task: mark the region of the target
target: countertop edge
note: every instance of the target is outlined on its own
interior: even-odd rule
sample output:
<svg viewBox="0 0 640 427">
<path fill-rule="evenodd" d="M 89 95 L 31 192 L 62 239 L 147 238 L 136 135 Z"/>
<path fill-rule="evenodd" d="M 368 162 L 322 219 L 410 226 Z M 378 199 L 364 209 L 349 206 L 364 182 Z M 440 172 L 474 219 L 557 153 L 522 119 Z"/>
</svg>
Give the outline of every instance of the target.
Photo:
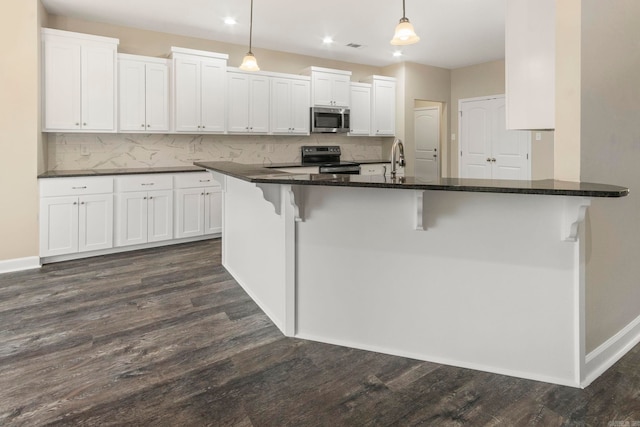
<svg viewBox="0 0 640 427">
<path fill-rule="evenodd" d="M 116 175 L 160 174 L 173 173 L 205 172 L 206 168 L 195 166 L 179 166 L 177 167 L 140 168 L 106 169 L 71 170 L 51 171 L 43 172 L 36 177 L 39 179 L 63 178 L 78 177 L 94 177 Z"/>
<path fill-rule="evenodd" d="M 539 183 L 541 187 L 535 188 L 503 186 L 490 186 L 484 185 L 407 183 L 404 178 L 397 178 L 392 181 L 390 177 L 388 182 L 346 181 L 335 178 L 313 180 L 309 179 L 295 179 L 289 178 L 298 175 L 284 172 L 274 173 L 273 169 L 266 168 L 261 165 L 248 165 L 230 162 L 196 162 L 195 165 L 248 182 L 274 184 L 369 188 L 403 189 L 408 190 L 473 192 L 511 194 L 544 195 L 580 197 L 615 198 L 625 197 L 630 193 L 628 188 L 613 185 L 590 183 L 576 183 L 552 180 L 524 181 L 528 183 Z M 549 182 L 560 187 L 571 185 L 587 185 L 609 187 L 605 189 L 546 188 L 541 184 Z M 225 168 L 224 165 L 245 169 L 246 173 L 232 170 L 234 168 Z"/>
</svg>

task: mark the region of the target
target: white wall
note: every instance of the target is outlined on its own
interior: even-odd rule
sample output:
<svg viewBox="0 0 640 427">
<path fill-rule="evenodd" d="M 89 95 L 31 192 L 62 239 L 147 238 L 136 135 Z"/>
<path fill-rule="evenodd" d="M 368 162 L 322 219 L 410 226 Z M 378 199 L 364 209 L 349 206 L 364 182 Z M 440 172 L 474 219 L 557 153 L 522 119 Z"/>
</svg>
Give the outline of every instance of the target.
<svg viewBox="0 0 640 427">
<path fill-rule="evenodd" d="M 594 200 L 589 212 L 588 228 L 593 244 L 587 254 L 587 351 L 594 349 L 640 315 L 640 264 L 637 259 L 640 254 L 640 198 L 638 194 L 640 187 L 640 29 L 640 2 L 636 0 L 616 0 L 604 2 L 600 0 L 583 0 L 582 5 L 581 36 L 581 126 L 580 177 L 582 181 L 600 182 L 628 186 L 631 190 L 629 197 L 612 200 Z"/>
</svg>

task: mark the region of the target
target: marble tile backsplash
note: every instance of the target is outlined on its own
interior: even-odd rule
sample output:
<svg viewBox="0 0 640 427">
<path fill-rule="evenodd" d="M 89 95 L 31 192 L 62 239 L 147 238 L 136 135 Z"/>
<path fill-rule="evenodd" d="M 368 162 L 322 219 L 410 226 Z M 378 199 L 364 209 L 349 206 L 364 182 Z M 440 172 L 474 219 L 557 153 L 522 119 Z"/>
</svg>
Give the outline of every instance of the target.
<svg viewBox="0 0 640 427">
<path fill-rule="evenodd" d="M 330 134 L 319 134 L 308 136 L 261 136 L 215 135 L 147 134 L 94 134 L 50 133 L 48 137 L 48 170 L 72 170 L 159 167 L 192 165 L 193 161 L 230 161 L 257 164 L 286 163 L 300 161 L 300 146 L 305 145 L 341 145 L 343 160 L 364 160 L 381 158 L 384 138 L 368 137 L 352 137 Z"/>
</svg>

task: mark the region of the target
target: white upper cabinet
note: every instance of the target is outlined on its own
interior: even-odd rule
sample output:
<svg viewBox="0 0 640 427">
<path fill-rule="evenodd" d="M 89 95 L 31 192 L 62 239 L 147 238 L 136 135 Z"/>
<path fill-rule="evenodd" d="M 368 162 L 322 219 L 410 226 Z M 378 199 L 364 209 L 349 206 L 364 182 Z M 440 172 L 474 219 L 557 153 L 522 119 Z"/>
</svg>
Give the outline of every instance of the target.
<svg viewBox="0 0 640 427">
<path fill-rule="evenodd" d="M 396 78 L 381 76 L 374 75 L 364 80 L 372 84 L 371 107 L 371 136 L 395 136 L 395 130 L 396 92 Z"/>
<path fill-rule="evenodd" d="M 310 67 L 305 70 L 305 74 L 311 76 L 311 80 L 312 102 L 314 106 L 325 106 L 350 107 L 350 88 L 351 71 L 336 70 L 318 67 Z"/>
<path fill-rule="evenodd" d="M 228 132 L 233 133 L 269 133 L 270 85 L 270 78 L 264 75 L 234 71 L 227 72 L 228 78 L 229 101 L 228 102 Z"/>
<path fill-rule="evenodd" d="M 167 59 L 151 58 L 131 55 L 122 54 L 118 55 L 119 63 L 119 130 L 124 131 L 165 132 L 169 131 L 169 68 Z"/>
<path fill-rule="evenodd" d="M 351 97 L 350 120 L 350 135 L 362 135 L 369 136 L 371 129 L 371 84 L 365 83 L 351 83 Z"/>
<path fill-rule="evenodd" d="M 296 78 L 275 77 L 271 79 L 271 132 L 275 134 L 309 134 L 310 118 L 310 83 L 309 79 L 304 77 Z"/>
<path fill-rule="evenodd" d="M 555 15 L 556 0 L 508 0 L 506 4 L 506 44 L 505 48 L 506 80 L 507 129 L 555 129 Z"/>
<path fill-rule="evenodd" d="M 42 29 L 43 57 L 43 131 L 116 132 L 116 56 L 118 39 L 95 36 L 50 29 Z"/>
<path fill-rule="evenodd" d="M 226 109 L 227 55 L 195 50 L 172 47 L 174 79 L 174 97 L 175 131 L 180 132 L 207 133 L 208 132 L 223 133 L 225 129 Z"/>
</svg>

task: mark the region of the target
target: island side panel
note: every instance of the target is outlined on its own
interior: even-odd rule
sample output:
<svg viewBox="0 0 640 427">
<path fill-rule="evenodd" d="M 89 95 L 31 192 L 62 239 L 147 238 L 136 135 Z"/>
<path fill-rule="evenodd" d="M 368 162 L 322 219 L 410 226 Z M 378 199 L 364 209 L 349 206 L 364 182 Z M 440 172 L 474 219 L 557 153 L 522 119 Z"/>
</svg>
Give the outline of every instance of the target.
<svg viewBox="0 0 640 427">
<path fill-rule="evenodd" d="M 315 340 L 573 386 L 580 386 L 576 377 L 579 327 L 578 243 L 563 242 L 562 234 L 566 197 L 429 191 L 424 193 L 424 231 L 415 231 L 415 192 L 380 189 L 308 187 L 305 196 L 305 222 L 297 224 L 297 336 Z"/>
<path fill-rule="evenodd" d="M 265 200 L 263 191 L 254 184 L 227 176 L 223 204 L 223 265 L 252 298 L 271 319 L 281 331 L 284 331 L 286 318 L 285 307 L 286 300 L 285 285 L 285 270 L 287 263 L 285 249 L 285 216 L 277 214 L 273 204 Z M 280 192 L 280 185 L 274 184 L 275 189 Z"/>
</svg>

